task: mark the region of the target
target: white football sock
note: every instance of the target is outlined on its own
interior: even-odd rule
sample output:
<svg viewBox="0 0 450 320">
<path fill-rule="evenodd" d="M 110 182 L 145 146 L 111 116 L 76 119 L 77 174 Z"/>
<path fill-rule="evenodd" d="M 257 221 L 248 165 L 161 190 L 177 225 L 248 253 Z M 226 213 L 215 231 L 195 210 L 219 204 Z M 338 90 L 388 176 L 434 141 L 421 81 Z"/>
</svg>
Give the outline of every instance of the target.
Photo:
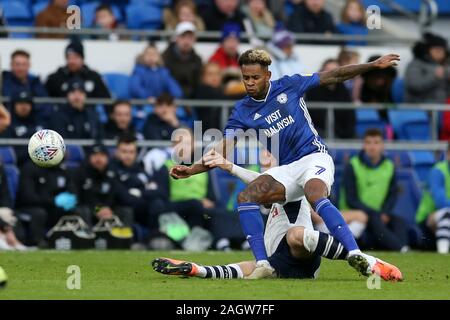
<svg viewBox="0 0 450 320">
<path fill-rule="evenodd" d="M 443 239 L 439 239 L 436 241 L 437 251 L 437 252 L 441 254 L 445 254 L 449 253 L 450 241 L 449 239 L 445 239 L 445 238 Z"/>
</svg>

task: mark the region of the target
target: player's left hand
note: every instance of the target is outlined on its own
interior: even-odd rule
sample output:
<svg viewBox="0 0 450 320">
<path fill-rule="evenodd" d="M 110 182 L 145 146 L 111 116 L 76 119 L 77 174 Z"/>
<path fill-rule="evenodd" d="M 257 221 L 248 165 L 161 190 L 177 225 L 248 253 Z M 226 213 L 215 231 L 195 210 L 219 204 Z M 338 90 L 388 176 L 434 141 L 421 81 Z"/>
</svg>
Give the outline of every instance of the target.
<svg viewBox="0 0 450 320">
<path fill-rule="evenodd" d="M 387 54 L 389 55 L 385 55 L 372 62 L 375 67 L 379 69 L 384 69 L 389 67 L 393 67 L 397 66 L 397 62 L 400 61 L 400 56 L 397 54 Z"/>
<path fill-rule="evenodd" d="M 191 175 L 189 171 L 191 169 L 187 166 L 183 165 L 175 165 L 175 166 L 171 168 L 169 173 L 170 175 L 171 176 L 176 179 L 181 179 L 190 177 Z"/>
</svg>

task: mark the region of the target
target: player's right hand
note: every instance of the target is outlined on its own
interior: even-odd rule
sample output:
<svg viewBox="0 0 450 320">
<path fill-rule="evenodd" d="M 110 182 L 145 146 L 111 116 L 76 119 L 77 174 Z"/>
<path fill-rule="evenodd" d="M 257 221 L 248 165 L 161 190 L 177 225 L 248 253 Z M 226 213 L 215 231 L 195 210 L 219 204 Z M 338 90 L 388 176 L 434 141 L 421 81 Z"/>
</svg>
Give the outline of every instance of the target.
<svg viewBox="0 0 450 320">
<path fill-rule="evenodd" d="M 209 151 L 203 156 L 203 164 L 208 167 L 213 168 L 218 167 L 226 171 L 231 172 L 231 171 L 233 164 L 229 161 L 224 158 L 224 157 L 213 149 Z"/>
<path fill-rule="evenodd" d="M 175 166 L 171 168 L 169 174 L 175 179 L 180 179 L 187 178 L 191 176 L 190 171 L 190 167 L 183 165 L 175 165 Z"/>
</svg>

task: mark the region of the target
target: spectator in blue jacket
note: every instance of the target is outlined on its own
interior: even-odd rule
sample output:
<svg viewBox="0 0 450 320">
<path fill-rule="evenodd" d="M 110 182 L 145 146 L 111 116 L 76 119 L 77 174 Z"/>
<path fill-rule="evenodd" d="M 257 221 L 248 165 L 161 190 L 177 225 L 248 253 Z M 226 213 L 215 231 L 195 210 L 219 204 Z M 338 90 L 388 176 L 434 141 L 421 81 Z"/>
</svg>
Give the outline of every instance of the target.
<svg viewBox="0 0 450 320">
<path fill-rule="evenodd" d="M 157 97 L 166 91 L 176 98 L 181 98 L 183 94 L 180 86 L 177 81 L 173 78 L 168 69 L 164 67 L 160 54 L 155 46 L 149 45 L 137 58 L 136 64 L 131 77 L 130 86 L 130 94 L 132 98 L 144 99 L 148 99 L 152 102 Z"/>
<path fill-rule="evenodd" d="M 336 26 L 338 32 L 343 34 L 350 35 L 368 35 L 368 29 L 366 25 L 366 19 L 365 10 L 360 0 L 347 0 L 342 10 L 341 15 L 341 23 Z M 367 41 L 361 40 L 354 40 L 350 41 L 346 41 L 346 45 L 367 45 Z"/>
<path fill-rule="evenodd" d="M 44 97 L 48 96 L 47 92 L 39 77 L 30 74 L 30 55 L 27 51 L 21 50 L 16 50 L 11 54 L 10 63 L 11 71 L 3 71 L 2 76 L 3 80 L 2 91 L 2 96 L 16 96 L 25 91 L 30 92 L 33 97 Z M 48 105 L 43 104 L 36 106 L 36 111 L 42 119 L 49 116 L 51 110 Z"/>
</svg>

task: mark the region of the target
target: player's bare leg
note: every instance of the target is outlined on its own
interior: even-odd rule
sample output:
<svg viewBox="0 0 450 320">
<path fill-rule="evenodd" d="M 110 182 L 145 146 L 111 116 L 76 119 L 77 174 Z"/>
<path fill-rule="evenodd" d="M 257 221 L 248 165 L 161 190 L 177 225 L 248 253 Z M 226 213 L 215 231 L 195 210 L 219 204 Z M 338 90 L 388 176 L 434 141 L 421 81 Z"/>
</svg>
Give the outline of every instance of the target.
<svg viewBox="0 0 450 320">
<path fill-rule="evenodd" d="M 351 232 L 338 209 L 327 199 L 328 191 L 326 184 L 321 179 L 310 179 L 305 185 L 305 195 L 308 201 L 316 212 L 321 216 L 331 233 L 349 252 L 348 257 L 348 263 L 361 274 L 367 276 L 374 273 L 379 275 L 385 280 L 399 281 L 403 279 L 400 270 L 396 267 L 372 256 L 362 253 L 359 249 Z"/>
<path fill-rule="evenodd" d="M 268 261 L 267 255 L 264 242 L 264 226 L 259 207 L 261 205 L 270 205 L 277 202 L 285 202 L 285 187 L 269 175 L 261 175 L 250 183 L 238 196 L 238 208 L 241 225 L 245 235 L 251 247 L 253 253 L 256 259 L 256 267 L 254 271 L 248 278 L 253 279 L 272 277 L 274 272 Z"/>
<path fill-rule="evenodd" d="M 240 278 L 246 278 L 252 274 L 256 267 L 256 261 L 246 261 L 233 264 L 212 266 L 206 266 L 195 263 L 194 262 L 184 261 L 168 258 L 157 258 L 152 261 L 152 266 L 155 271 L 167 275 L 186 276 L 190 277 L 213 278 L 227 279 Z"/>
</svg>

